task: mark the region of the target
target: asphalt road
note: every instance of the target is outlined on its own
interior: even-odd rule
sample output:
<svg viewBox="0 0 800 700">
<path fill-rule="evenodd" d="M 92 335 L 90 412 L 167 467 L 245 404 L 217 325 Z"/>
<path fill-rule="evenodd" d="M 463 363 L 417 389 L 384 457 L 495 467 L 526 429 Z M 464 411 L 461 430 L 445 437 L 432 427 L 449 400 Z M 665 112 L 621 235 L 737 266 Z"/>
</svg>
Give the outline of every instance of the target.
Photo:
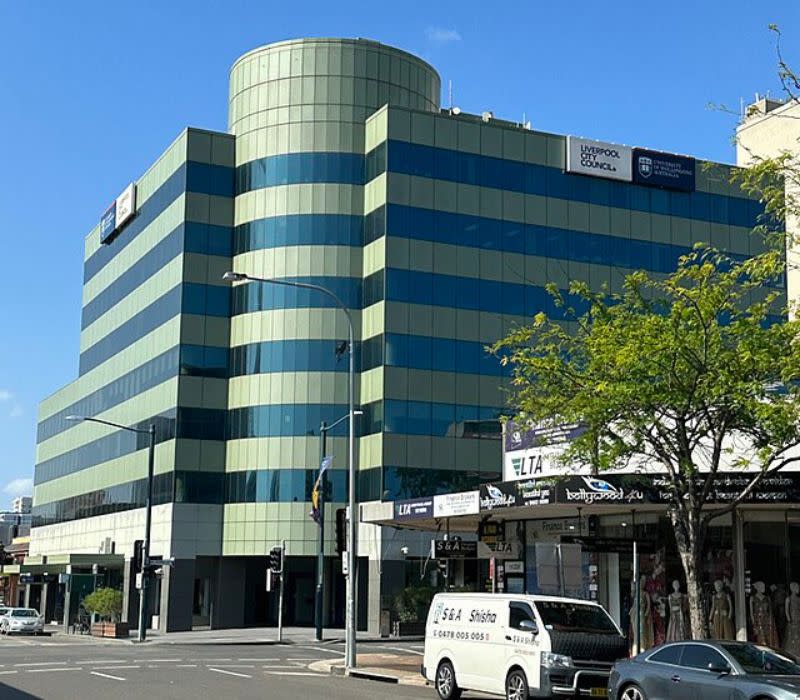
<svg viewBox="0 0 800 700">
<path fill-rule="evenodd" d="M 0 700 L 119 700 L 148 698 L 162 700 L 236 699 L 297 698 L 311 700 L 315 697 L 348 700 L 371 699 L 378 695 L 401 699 L 436 698 L 434 689 L 388 684 L 316 674 L 307 667 L 315 660 L 340 658 L 344 652 L 340 644 L 305 645 L 223 644 L 208 645 L 180 644 L 142 646 L 82 638 L 56 636 L 51 638 L 0 638 Z M 409 644 L 370 644 L 371 650 L 419 655 L 421 644 Z"/>
</svg>

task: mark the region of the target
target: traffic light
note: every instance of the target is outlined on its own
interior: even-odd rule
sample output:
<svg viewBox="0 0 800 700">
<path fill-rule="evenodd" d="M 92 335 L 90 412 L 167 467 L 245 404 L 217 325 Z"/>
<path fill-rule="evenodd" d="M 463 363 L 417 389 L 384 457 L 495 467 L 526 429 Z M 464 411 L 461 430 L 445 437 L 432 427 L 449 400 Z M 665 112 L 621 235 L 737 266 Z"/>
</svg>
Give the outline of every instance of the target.
<svg viewBox="0 0 800 700">
<path fill-rule="evenodd" d="M 133 571 L 138 572 L 142 570 L 142 558 L 144 541 L 140 539 L 134 541 L 133 546 Z"/>
<path fill-rule="evenodd" d="M 270 566 L 270 570 L 274 573 L 281 573 L 282 569 L 282 551 L 281 547 L 273 547 L 270 552 L 269 558 Z"/>
<path fill-rule="evenodd" d="M 347 512 L 345 508 L 339 508 L 336 512 L 336 552 L 341 555 L 347 551 Z"/>
</svg>

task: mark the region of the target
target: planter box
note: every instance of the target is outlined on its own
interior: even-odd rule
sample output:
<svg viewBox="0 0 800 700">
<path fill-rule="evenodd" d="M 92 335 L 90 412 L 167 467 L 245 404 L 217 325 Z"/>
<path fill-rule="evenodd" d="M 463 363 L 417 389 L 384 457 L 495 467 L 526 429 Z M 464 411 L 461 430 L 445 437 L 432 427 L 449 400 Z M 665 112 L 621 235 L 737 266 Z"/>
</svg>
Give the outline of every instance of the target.
<svg viewBox="0 0 800 700">
<path fill-rule="evenodd" d="M 392 625 L 392 636 L 398 637 L 409 636 L 424 636 L 425 632 L 425 622 L 405 622 L 395 621 Z"/>
<path fill-rule="evenodd" d="M 118 638 L 125 638 L 129 636 L 129 628 L 128 623 L 123 622 L 119 623 L 103 622 L 93 623 L 91 627 L 91 632 L 92 636 Z"/>
</svg>

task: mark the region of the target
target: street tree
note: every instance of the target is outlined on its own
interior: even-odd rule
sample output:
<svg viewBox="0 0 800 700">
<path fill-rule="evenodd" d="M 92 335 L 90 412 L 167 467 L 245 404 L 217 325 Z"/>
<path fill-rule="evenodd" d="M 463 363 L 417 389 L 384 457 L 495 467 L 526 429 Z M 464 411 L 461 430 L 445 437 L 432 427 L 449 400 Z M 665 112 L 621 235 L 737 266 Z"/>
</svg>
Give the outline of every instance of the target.
<svg viewBox="0 0 800 700">
<path fill-rule="evenodd" d="M 564 464 L 584 463 L 597 472 L 628 466 L 659 469 L 666 474 L 670 501 L 668 510 L 686 580 L 693 637 L 708 637 L 707 617 L 701 592 L 700 566 L 710 522 L 744 503 L 763 478 L 800 459 L 800 451 L 791 450 L 800 443 L 800 322 L 774 316 L 785 311 L 782 290 L 785 257 L 776 245 L 747 260 L 733 259 L 720 251 L 702 246 L 681 258 L 674 273 L 660 277 L 639 271 L 627 275 L 619 293 L 591 290 L 585 283 L 573 282 L 566 294 L 551 286 L 549 290 L 563 318 L 551 318 L 540 312 L 529 325 L 514 329 L 492 348 L 512 370 L 511 404 L 519 421 L 546 427 L 580 423 L 587 429 L 567 445 L 561 458 Z M 713 502 L 713 484 L 721 468 L 741 470 L 750 480 L 736 497 L 723 504 Z"/>
</svg>

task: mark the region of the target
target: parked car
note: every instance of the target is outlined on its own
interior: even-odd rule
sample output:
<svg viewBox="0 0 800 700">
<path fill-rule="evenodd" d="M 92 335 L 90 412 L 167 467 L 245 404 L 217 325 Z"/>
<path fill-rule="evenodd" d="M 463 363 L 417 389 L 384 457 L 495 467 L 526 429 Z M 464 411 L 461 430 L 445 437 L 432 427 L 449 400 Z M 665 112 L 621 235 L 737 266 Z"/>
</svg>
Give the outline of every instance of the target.
<svg viewBox="0 0 800 700">
<path fill-rule="evenodd" d="M 7 634 L 18 633 L 41 634 L 44 632 L 44 619 L 37 610 L 30 608 L 11 608 L 0 619 L 0 634 Z"/>
<path fill-rule="evenodd" d="M 610 671 L 614 661 L 627 655 L 627 644 L 619 628 L 600 605 L 584 600 L 535 595 L 491 594 L 437 594 L 432 602 L 426 624 L 424 660 L 422 674 L 433 683 L 441 700 L 456 700 L 465 689 L 503 695 L 509 700 L 525 700 L 529 697 L 580 696 L 606 697 Z"/>
<path fill-rule="evenodd" d="M 797 700 L 800 689 L 800 666 L 795 659 L 786 654 L 767 647 L 745 642 L 725 641 L 690 641 L 665 644 L 647 651 L 631 659 L 618 662 L 612 671 L 609 681 L 609 700 L 682 700 L 686 698 L 701 698 L 705 700 L 748 700 L 753 697 L 774 700 Z"/>
</svg>

